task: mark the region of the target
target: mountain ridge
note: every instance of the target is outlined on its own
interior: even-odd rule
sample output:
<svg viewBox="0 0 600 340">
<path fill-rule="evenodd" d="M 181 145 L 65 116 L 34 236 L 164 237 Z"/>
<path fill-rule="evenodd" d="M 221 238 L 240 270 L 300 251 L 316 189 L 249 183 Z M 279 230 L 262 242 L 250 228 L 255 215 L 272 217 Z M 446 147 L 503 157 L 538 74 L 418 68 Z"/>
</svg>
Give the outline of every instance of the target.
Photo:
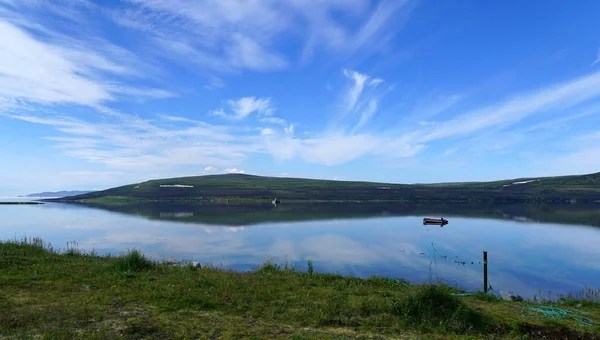
<svg viewBox="0 0 600 340">
<path fill-rule="evenodd" d="M 523 178 L 486 182 L 441 183 L 423 184 L 405 184 L 358 181 L 346 181 L 258 176 L 245 174 L 235 174 L 192 176 L 151 180 L 59 199 L 64 202 L 115 203 L 123 204 L 129 201 L 143 200 L 156 201 L 186 200 L 209 203 L 247 203 L 255 201 L 263 202 L 276 198 L 287 201 L 317 202 L 324 201 L 500 201 L 504 202 L 533 201 L 555 201 L 560 202 L 573 201 L 600 202 L 600 173 L 581 175 Z"/>
<path fill-rule="evenodd" d="M 45 192 L 35 193 L 26 195 L 18 196 L 21 197 L 31 197 L 35 198 L 39 197 L 48 198 L 59 198 L 79 195 L 86 194 L 94 191 L 89 190 L 83 190 L 85 191 L 77 190 L 63 190 L 65 191 Z"/>
</svg>

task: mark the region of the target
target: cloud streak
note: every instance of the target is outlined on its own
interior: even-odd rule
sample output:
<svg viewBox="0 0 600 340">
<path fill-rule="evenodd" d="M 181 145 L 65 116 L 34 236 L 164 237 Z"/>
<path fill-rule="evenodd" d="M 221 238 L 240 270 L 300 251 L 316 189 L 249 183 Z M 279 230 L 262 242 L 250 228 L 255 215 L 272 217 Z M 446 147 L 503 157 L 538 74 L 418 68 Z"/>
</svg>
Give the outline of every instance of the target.
<svg viewBox="0 0 600 340">
<path fill-rule="evenodd" d="M 483 129 L 501 125 L 507 125 L 514 124 L 532 115 L 541 113 L 547 110 L 553 110 L 566 109 L 594 99 L 600 98 L 600 71 L 562 83 L 550 86 L 536 92 L 517 95 L 499 104 L 476 109 L 439 124 L 425 134 L 419 141 L 427 142 L 439 139 L 472 133 Z"/>
<path fill-rule="evenodd" d="M 0 97 L 21 100 L 43 104 L 59 104 L 63 103 L 90 106 L 99 105 L 105 102 L 114 101 L 117 97 L 150 98 L 165 98 L 174 96 L 170 91 L 127 85 L 123 80 L 129 77 L 135 77 L 142 72 L 123 63 L 119 56 L 127 55 L 127 51 L 110 44 L 108 48 L 111 52 L 102 54 L 90 48 L 86 44 L 74 39 L 56 39 L 54 43 L 42 40 L 24 29 L 4 19 L 0 19 L 0 55 Z"/>
<path fill-rule="evenodd" d="M 600 63 L 600 49 L 599 47 L 597 54 L 596 59 L 592 64 L 592 66 L 596 65 L 596 64 Z"/>
<path fill-rule="evenodd" d="M 374 44 L 384 44 L 402 28 L 397 19 L 407 21 L 411 10 L 404 5 L 410 1 L 334 0 L 315 1 L 307 0 L 277 1 L 273 0 L 259 1 L 248 1 L 232 0 L 228 1 L 146 0 L 130 0 L 127 8 L 114 11 L 110 16 L 118 25 L 150 36 L 150 41 L 160 41 L 164 49 L 163 56 L 177 62 L 199 64 L 211 72 L 234 72 L 238 70 L 269 71 L 279 70 L 290 67 L 290 56 L 278 53 L 275 46 L 283 40 L 292 37 L 295 45 L 300 47 L 305 60 L 318 48 L 348 55 L 360 51 L 367 55 L 375 52 Z M 350 24 L 336 14 L 351 16 L 359 25 Z"/>
</svg>

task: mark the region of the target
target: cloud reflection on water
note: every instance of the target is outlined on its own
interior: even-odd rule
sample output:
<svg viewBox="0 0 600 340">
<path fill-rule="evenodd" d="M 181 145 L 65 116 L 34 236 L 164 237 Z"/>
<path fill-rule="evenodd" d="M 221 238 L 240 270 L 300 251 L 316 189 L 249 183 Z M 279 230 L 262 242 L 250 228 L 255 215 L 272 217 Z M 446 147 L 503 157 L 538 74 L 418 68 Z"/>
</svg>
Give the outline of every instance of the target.
<svg viewBox="0 0 600 340">
<path fill-rule="evenodd" d="M 513 221 L 466 218 L 453 218 L 450 224 L 443 228 L 423 226 L 419 217 L 395 217 L 263 224 L 256 226 L 217 226 L 148 219 L 93 209 L 66 209 L 62 207 L 54 209 L 49 205 L 43 209 L 33 207 L 0 208 L 5 222 L 0 230 L 2 239 L 26 236 L 39 236 L 59 247 L 69 241 L 77 241 L 80 248 L 105 253 L 121 253 L 136 247 L 154 258 L 173 258 L 197 261 L 241 269 L 255 268 L 271 255 L 281 262 L 286 259 L 302 270 L 308 260 L 313 260 L 317 270 L 364 276 L 381 275 L 406 278 L 418 282 L 440 279 L 467 289 L 482 289 L 481 252 L 487 249 L 490 259 L 489 271 L 490 282 L 496 290 L 509 289 L 529 297 L 540 289 L 550 289 L 556 292 L 574 292 L 587 285 L 600 283 L 600 266 L 597 260 L 600 256 L 600 229 L 563 225 L 521 223 Z M 454 261 L 466 261 L 461 264 Z"/>
</svg>

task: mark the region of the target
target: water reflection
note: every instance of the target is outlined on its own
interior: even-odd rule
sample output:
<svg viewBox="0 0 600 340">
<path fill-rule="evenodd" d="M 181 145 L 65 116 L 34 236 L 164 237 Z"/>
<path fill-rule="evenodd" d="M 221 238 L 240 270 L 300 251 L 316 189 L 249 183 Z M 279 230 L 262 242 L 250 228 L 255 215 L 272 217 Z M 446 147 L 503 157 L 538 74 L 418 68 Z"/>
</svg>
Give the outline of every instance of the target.
<svg viewBox="0 0 600 340">
<path fill-rule="evenodd" d="M 575 292 L 587 285 L 596 285 L 600 280 L 600 228 L 552 223 L 533 223 L 529 221 L 554 220 L 558 222 L 593 221 L 599 211 L 563 206 L 556 207 L 551 214 L 544 214 L 545 208 L 502 207 L 488 206 L 467 209 L 463 212 L 449 206 L 415 207 L 412 213 L 408 206 L 348 207 L 304 206 L 251 209 L 247 207 L 217 207 L 212 211 L 207 207 L 162 206 L 156 210 L 140 207 L 126 211 L 122 208 L 108 210 L 61 204 L 47 204 L 40 206 L 0 206 L 0 239 L 36 235 L 64 249 L 67 242 L 76 241 L 80 248 L 105 253 L 119 253 L 135 247 L 156 259 L 171 258 L 208 263 L 244 270 L 255 268 L 270 255 L 282 262 L 287 260 L 301 270 L 305 269 L 307 259 L 314 261 L 316 270 L 362 276 L 379 275 L 404 278 L 418 282 L 440 279 L 467 289 L 482 289 L 482 250 L 489 252 L 489 280 L 495 290 L 505 289 L 515 291 L 524 296 L 530 296 L 540 289 L 562 292 Z M 422 216 L 443 216 L 451 222 L 445 227 L 422 225 Z"/>
<path fill-rule="evenodd" d="M 538 205 L 534 204 L 504 205 L 480 204 L 400 204 L 396 203 L 384 204 L 365 204 L 355 203 L 333 204 L 283 204 L 275 206 L 270 204 L 260 205 L 209 205 L 187 204 L 141 203 L 124 205 L 69 205 L 69 207 L 85 207 L 93 209 L 99 209 L 131 215 L 142 216 L 152 219 L 164 219 L 182 222 L 217 225 L 250 225 L 274 222 L 287 222 L 334 219 L 402 216 L 432 216 L 488 218 L 538 223 L 542 222 L 596 226 L 600 227 L 600 204 L 592 205 L 563 204 L 557 205 Z"/>
<path fill-rule="evenodd" d="M 173 218 L 176 219 L 193 217 L 194 216 L 194 212 L 160 212 L 159 214 L 160 218 L 169 219 Z"/>
</svg>

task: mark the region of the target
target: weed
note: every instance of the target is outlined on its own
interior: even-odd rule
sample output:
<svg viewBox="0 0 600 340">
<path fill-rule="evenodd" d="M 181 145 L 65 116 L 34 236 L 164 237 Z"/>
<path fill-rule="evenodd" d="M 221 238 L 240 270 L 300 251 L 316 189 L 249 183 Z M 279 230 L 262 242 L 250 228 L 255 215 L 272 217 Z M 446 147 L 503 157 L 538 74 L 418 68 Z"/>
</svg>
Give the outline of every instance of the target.
<svg viewBox="0 0 600 340">
<path fill-rule="evenodd" d="M 479 300 L 485 301 L 488 302 L 498 302 L 502 301 L 501 298 L 494 294 L 489 293 L 485 293 L 480 291 L 473 294 L 473 297 Z"/>
<path fill-rule="evenodd" d="M 277 272 L 282 270 L 281 266 L 275 262 L 273 258 L 269 257 L 260 267 L 258 271 L 261 272 Z"/>
<path fill-rule="evenodd" d="M 307 270 L 308 274 L 312 275 L 314 271 L 314 265 L 312 260 L 308 260 L 307 263 Z"/>
<path fill-rule="evenodd" d="M 450 289 L 444 286 L 432 285 L 427 285 L 416 288 L 404 301 L 394 301 L 392 305 L 392 309 L 394 313 L 403 317 L 407 325 L 420 329 L 440 329 L 444 331 L 461 333 L 480 332 L 484 332 L 491 327 L 491 322 L 479 312 L 469 307 L 462 301 L 458 298 L 452 295 Z"/>
<path fill-rule="evenodd" d="M 119 257 L 117 261 L 114 266 L 115 269 L 122 272 L 136 272 L 147 271 L 155 268 L 157 265 L 155 262 L 148 259 L 140 252 L 137 250 L 130 250 L 126 255 Z"/>
</svg>

